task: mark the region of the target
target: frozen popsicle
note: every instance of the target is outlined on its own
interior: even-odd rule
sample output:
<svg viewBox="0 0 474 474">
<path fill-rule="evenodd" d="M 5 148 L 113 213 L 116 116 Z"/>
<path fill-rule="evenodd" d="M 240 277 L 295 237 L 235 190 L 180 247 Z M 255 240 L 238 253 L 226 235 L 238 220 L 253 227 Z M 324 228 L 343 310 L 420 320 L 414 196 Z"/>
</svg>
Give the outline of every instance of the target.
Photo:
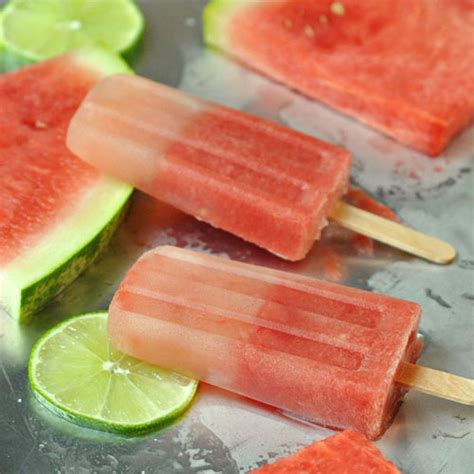
<svg viewBox="0 0 474 474">
<path fill-rule="evenodd" d="M 109 310 L 109 333 L 113 344 L 122 351 L 145 361 L 167 367 L 237 393 L 274 406 L 328 427 L 355 429 L 372 439 L 381 435 L 389 425 L 406 390 L 394 381 L 405 373 L 403 381 L 406 386 L 412 385 L 416 373 L 405 372 L 406 368 L 420 369 L 414 363 L 422 349 L 417 334 L 421 307 L 414 303 L 312 279 L 307 277 L 246 264 L 173 247 L 160 247 L 143 255 L 129 272 L 114 297 Z M 461 396 L 474 398 L 472 384 L 460 385 Z M 444 378 L 440 385 L 447 387 Z"/>
<path fill-rule="evenodd" d="M 298 451 L 292 455 L 252 471 L 248 474 L 352 474 L 401 474 L 394 463 L 386 459 L 375 444 L 366 439 L 362 434 L 347 430 L 312 444 Z"/>
<path fill-rule="evenodd" d="M 297 260 L 304 258 L 330 217 L 359 232 L 365 227 L 363 233 L 435 261 L 446 262 L 454 258 L 455 250 L 450 246 L 397 224 L 336 201 L 347 191 L 350 167 L 350 154 L 345 150 L 271 122 L 187 95 L 177 90 L 136 76 L 118 75 L 104 80 L 88 96 L 70 124 L 67 141 L 69 148 L 78 156 L 102 171 L 219 228 L 229 231 L 286 259 Z"/>
</svg>

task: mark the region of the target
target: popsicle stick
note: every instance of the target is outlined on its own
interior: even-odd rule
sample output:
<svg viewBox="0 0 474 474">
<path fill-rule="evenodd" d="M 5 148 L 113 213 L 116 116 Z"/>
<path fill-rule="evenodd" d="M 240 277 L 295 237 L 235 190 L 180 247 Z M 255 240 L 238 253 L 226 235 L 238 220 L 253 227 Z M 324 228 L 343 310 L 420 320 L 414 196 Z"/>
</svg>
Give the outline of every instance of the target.
<svg viewBox="0 0 474 474">
<path fill-rule="evenodd" d="M 386 219 L 343 202 L 337 202 L 335 206 L 331 209 L 329 216 L 341 225 L 351 230 L 412 254 L 433 262 L 443 264 L 449 263 L 456 257 L 456 251 L 450 244 L 435 238 L 426 235 L 396 222 Z"/>
<path fill-rule="evenodd" d="M 448 373 L 409 363 L 404 363 L 396 378 L 397 383 L 417 390 L 424 393 L 456 402 L 462 404 L 474 406 L 474 380 L 465 378 Z"/>
</svg>

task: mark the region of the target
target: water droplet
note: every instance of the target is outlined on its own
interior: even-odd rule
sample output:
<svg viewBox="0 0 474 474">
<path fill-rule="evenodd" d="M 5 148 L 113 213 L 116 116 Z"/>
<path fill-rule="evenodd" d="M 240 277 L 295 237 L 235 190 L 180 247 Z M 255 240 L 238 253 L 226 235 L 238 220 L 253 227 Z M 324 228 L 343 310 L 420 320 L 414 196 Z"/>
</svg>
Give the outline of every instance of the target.
<svg viewBox="0 0 474 474">
<path fill-rule="evenodd" d="M 71 20 L 68 24 L 68 28 L 72 31 L 76 31 L 82 28 L 82 22 L 78 20 Z"/>
</svg>

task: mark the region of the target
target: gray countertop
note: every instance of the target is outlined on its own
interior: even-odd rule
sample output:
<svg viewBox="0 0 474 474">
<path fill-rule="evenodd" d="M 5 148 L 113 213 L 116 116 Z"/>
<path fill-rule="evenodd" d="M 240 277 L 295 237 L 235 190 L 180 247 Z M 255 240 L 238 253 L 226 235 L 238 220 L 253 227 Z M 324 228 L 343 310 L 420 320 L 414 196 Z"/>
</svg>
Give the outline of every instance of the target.
<svg viewBox="0 0 474 474">
<path fill-rule="evenodd" d="M 128 218 L 101 259 L 40 314 L 36 326 L 21 328 L 5 314 L 0 312 L 0 474 L 57 472 L 98 473 L 241 473 L 331 434 L 330 430 L 293 420 L 274 410 L 203 384 L 190 411 L 167 430 L 129 439 L 79 428 L 50 414 L 31 397 L 27 376 L 27 361 L 32 344 L 48 327 L 70 315 L 91 310 L 106 309 L 119 280 L 141 252 L 160 243 L 184 246 L 241 260 L 340 281 L 342 283 L 416 301 L 424 307 L 421 329 L 426 345 L 420 363 L 474 379 L 474 237 L 473 184 L 474 126 L 458 137 L 440 158 L 433 160 L 405 148 L 354 121 L 271 82 L 202 47 L 200 13 L 204 2 L 188 0 L 141 0 L 148 24 L 142 50 L 133 63 L 139 73 L 204 97 L 260 115 L 343 146 L 354 152 L 352 181 L 394 209 L 405 222 L 418 229 L 453 243 L 460 257 L 450 266 L 436 266 L 376 243 L 372 256 L 365 247 L 355 246 L 351 234 L 331 224 L 305 261 L 293 265 L 136 192 Z M 376 445 L 407 474 L 469 474 L 473 465 L 474 409 L 410 391 L 393 425 Z"/>
</svg>

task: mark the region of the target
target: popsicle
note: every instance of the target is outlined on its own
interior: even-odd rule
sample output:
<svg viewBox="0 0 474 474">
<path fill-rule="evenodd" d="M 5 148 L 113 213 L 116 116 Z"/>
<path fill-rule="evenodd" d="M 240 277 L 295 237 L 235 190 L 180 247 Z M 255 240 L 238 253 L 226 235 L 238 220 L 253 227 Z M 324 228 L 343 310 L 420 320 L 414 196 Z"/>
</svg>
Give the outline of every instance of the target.
<svg viewBox="0 0 474 474">
<path fill-rule="evenodd" d="M 112 343 L 120 350 L 135 357 L 200 379 L 206 382 L 282 409 L 320 424 L 340 429 L 349 428 L 360 432 L 372 439 L 379 437 L 390 424 L 406 391 L 404 386 L 414 385 L 419 367 L 413 365 L 422 349 L 417 334 L 421 308 L 414 303 L 325 282 L 294 274 L 246 264 L 173 247 L 159 247 L 142 256 L 127 274 L 114 297 L 109 310 L 109 332 Z M 452 384 L 460 386 L 453 391 L 461 401 L 465 398 L 474 403 L 473 382 L 443 373 L 454 378 L 450 381 L 443 377 L 439 385 L 447 392 L 443 395 L 452 399 Z M 429 377 L 424 380 L 426 391 L 439 394 L 439 387 L 432 385 Z M 399 378 L 404 384 L 395 383 Z"/>
<path fill-rule="evenodd" d="M 187 95 L 175 89 L 133 75 L 116 75 L 104 80 L 91 91 L 71 122 L 66 142 L 72 152 L 105 173 L 133 185 L 139 189 L 195 217 L 239 236 L 289 260 L 299 260 L 305 257 L 330 217 L 351 229 L 436 261 L 446 263 L 454 258 L 455 252 L 451 246 L 402 226 L 337 201 L 347 190 L 350 168 L 350 154 L 345 150 L 271 122 Z"/>
<path fill-rule="evenodd" d="M 359 433 L 347 430 L 305 447 L 292 455 L 252 471 L 249 474 L 341 474 L 371 474 L 401 474 L 394 463 L 386 459 L 376 446 Z"/>
</svg>

